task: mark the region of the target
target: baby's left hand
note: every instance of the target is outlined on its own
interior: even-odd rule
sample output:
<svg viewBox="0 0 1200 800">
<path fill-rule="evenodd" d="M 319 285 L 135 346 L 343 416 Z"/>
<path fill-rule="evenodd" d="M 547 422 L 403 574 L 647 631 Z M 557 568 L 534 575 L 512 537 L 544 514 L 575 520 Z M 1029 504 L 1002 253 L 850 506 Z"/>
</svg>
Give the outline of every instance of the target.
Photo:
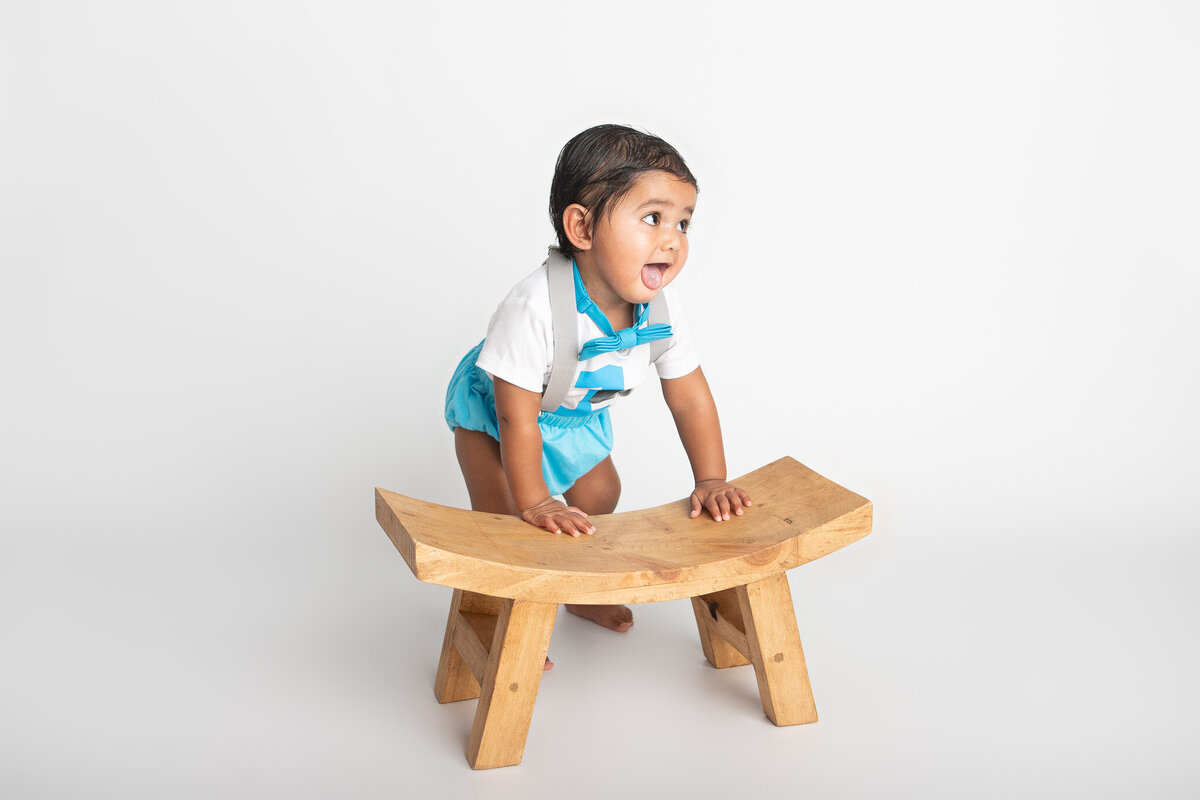
<svg viewBox="0 0 1200 800">
<path fill-rule="evenodd" d="M 722 480 L 708 480 L 698 482 L 690 498 L 692 509 L 690 515 L 693 519 L 699 516 L 703 509 L 707 509 L 715 521 L 729 520 L 731 511 L 737 515 L 743 515 L 745 507 L 752 505 L 749 495 L 744 491 Z"/>
</svg>

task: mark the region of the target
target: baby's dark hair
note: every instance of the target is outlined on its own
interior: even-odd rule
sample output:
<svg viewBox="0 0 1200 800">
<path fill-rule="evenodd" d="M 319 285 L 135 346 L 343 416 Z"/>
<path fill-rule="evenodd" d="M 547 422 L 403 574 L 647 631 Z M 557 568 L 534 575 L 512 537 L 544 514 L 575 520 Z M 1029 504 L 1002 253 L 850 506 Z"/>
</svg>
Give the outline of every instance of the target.
<svg viewBox="0 0 1200 800">
<path fill-rule="evenodd" d="M 623 125 L 603 124 L 585 130 L 568 141 L 559 154 L 552 183 L 549 208 L 559 245 L 564 254 L 571 256 L 578 252 L 567 237 L 563 223 L 563 214 L 567 207 L 575 203 L 582 205 L 594 221 L 599 218 L 631 190 L 639 177 L 647 172 L 664 171 L 698 188 L 697 181 L 678 152 L 661 138 Z"/>
</svg>

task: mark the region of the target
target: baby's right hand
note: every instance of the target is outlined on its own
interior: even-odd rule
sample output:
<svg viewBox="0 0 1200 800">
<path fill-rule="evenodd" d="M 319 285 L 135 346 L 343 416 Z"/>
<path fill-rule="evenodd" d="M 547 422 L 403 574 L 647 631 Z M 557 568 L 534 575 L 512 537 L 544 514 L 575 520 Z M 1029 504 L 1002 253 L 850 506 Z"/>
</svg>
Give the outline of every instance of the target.
<svg viewBox="0 0 1200 800">
<path fill-rule="evenodd" d="M 585 534 L 592 535 L 596 529 L 588 520 L 588 515 L 576 507 L 570 507 L 552 497 L 548 498 L 535 506 L 522 511 L 521 518 L 528 523 L 543 528 L 555 534 L 568 534 L 575 537 Z"/>
</svg>

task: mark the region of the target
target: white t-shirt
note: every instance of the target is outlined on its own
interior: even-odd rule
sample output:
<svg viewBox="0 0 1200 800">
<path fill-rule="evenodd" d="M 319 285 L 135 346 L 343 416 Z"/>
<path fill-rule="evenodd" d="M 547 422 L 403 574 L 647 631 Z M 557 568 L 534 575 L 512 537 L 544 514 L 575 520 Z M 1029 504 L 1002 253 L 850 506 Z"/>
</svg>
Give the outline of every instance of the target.
<svg viewBox="0 0 1200 800">
<path fill-rule="evenodd" d="M 486 338 L 476 364 L 492 378 L 497 377 L 529 391 L 542 393 L 547 383 L 554 353 L 548 270 L 544 264 L 515 286 L 497 309 L 490 321 Z M 572 388 L 557 412 L 587 413 L 610 405 L 618 391 L 631 390 L 645 380 L 649 371 L 651 345 L 645 344 L 625 350 L 599 354 L 578 363 Z M 701 365 L 688 326 L 677 297 L 668 286 L 661 289 L 667 304 L 673 336 L 667 340 L 667 348 L 655 363 L 660 378 L 671 379 L 685 376 Z M 586 313 L 576 313 L 579 346 L 605 334 Z"/>
</svg>

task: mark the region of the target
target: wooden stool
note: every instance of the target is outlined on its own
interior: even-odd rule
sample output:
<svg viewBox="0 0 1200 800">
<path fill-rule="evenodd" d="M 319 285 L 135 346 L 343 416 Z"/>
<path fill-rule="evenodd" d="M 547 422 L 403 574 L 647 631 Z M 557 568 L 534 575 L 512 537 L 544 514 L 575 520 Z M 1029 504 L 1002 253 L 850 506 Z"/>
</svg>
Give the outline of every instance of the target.
<svg viewBox="0 0 1200 800">
<path fill-rule="evenodd" d="M 444 507 L 376 489 L 376 517 L 419 580 L 455 588 L 434 688 L 439 702 L 480 698 L 467 750 L 468 761 L 476 770 L 520 763 L 559 603 L 628 604 L 691 598 L 704 655 L 715 668 L 753 664 L 765 713 L 777 726 L 815 722 L 817 718 L 785 571 L 828 554 L 871 532 L 872 504 L 787 457 L 732 481 L 749 493 L 754 503 L 743 515 L 718 524 L 706 516 L 690 520 L 688 500 L 639 511 L 592 516 L 598 533 L 578 538 L 551 535 L 514 517 Z"/>
</svg>

